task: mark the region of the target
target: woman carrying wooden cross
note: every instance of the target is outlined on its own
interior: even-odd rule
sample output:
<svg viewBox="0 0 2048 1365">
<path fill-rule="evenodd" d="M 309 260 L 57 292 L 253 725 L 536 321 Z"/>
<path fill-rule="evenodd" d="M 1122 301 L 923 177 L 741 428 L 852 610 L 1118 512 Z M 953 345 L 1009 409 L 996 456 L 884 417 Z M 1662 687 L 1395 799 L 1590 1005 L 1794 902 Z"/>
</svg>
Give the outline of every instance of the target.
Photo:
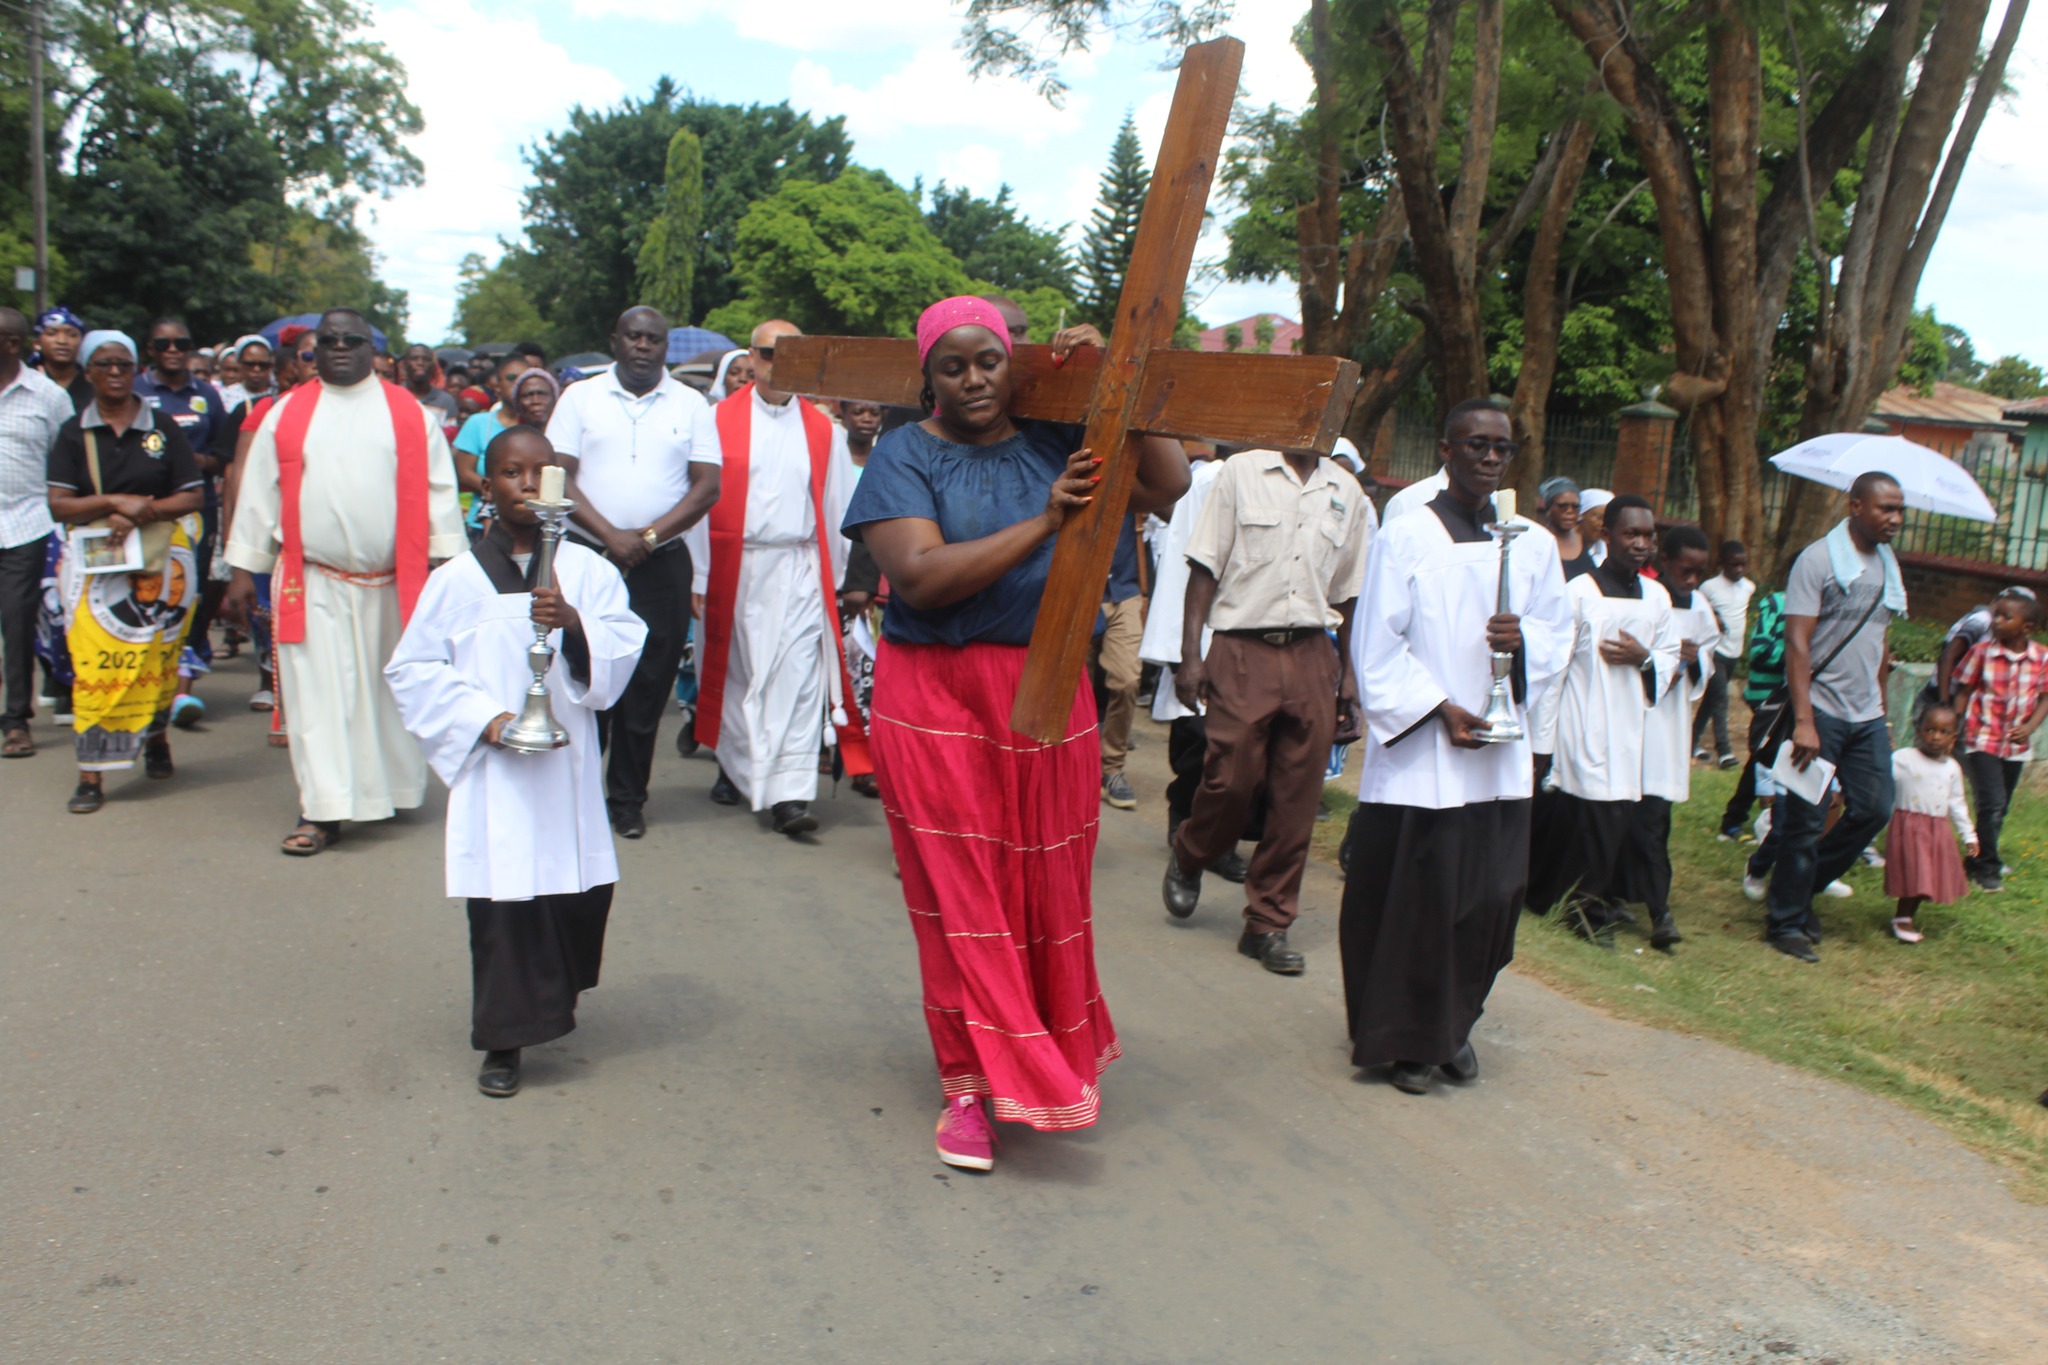
<svg viewBox="0 0 2048 1365">
<path fill-rule="evenodd" d="M 1000 312 L 982 299 L 955 296 L 927 308 L 916 329 L 928 419 L 890 431 L 877 442 L 843 523 L 846 534 L 867 544 L 892 587 L 875 676 L 872 741 L 885 811 L 920 952 L 926 1014 L 946 1099 L 935 1141 L 942 1162 L 971 1169 L 991 1169 L 995 1142 L 983 1098 L 997 1118 L 1051 1131 L 1089 1127 L 1100 1110 L 1097 1078 L 1120 1051 L 1093 969 L 1090 885 L 1100 799 L 1095 709 L 1085 678 L 1077 687 L 1065 740 L 1050 745 L 1016 734 L 1008 724 L 1059 530 L 1071 510 L 1090 504 L 1100 465 L 1077 427 L 1011 418 L 1011 338 Z M 1142 438 L 1130 507 L 1137 515 L 1171 506 L 1190 483 L 1187 457 L 1174 440 Z M 1057 357 L 1103 341 L 1094 327 L 1065 328 L 1052 341 Z"/>
</svg>

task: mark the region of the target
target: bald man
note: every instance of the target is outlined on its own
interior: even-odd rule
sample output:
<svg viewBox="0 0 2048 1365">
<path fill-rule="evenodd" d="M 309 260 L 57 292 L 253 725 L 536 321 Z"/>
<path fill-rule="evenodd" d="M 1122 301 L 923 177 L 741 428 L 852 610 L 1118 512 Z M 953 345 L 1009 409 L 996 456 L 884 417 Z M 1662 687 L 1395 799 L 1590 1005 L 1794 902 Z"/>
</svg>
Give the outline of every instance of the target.
<svg viewBox="0 0 2048 1365">
<path fill-rule="evenodd" d="M 774 386 L 776 342 L 801 333 L 792 323 L 776 319 L 758 326 L 750 339 L 755 378 L 718 404 L 716 418 L 726 477 L 726 493 L 708 520 L 708 555 L 697 556 L 695 590 L 704 597 L 705 624 L 696 725 L 699 742 L 716 749 L 720 768 L 712 799 L 768 812 L 773 831 L 796 838 L 818 828 L 809 806 L 816 796 L 821 744 L 838 743 L 847 772 L 858 776 L 870 771 L 836 608 L 850 544 L 838 531 L 856 480 L 845 433 L 816 406 Z"/>
<path fill-rule="evenodd" d="M 599 741 L 610 749 L 606 778 L 607 808 L 613 828 L 622 838 L 640 838 L 645 832 L 644 808 L 661 717 L 674 686 L 689 626 L 691 565 L 683 534 L 719 499 L 719 445 L 703 395 L 673 379 L 665 369 L 668 321 L 653 308 L 635 307 L 620 315 L 611 337 L 613 369 L 565 389 L 547 427 L 547 437 L 572 473 L 568 495 L 577 502 L 570 535 L 607 557 L 624 575 L 631 608 L 647 625 L 646 642 L 633 678 L 614 706 L 599 716 Z"/>
</svg>

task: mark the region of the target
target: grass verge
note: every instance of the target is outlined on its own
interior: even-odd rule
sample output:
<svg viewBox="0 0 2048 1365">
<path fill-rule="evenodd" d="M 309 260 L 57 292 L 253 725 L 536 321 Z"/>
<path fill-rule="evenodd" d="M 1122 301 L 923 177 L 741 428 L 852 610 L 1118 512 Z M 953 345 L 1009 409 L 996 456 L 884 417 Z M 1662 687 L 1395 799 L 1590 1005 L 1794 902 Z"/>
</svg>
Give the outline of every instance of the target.
<svg viewBox="0 0 2048 1365">
<path fill-rule="evenodd" d="M 1927 941 L 1909 948 L 1890 939 L 1882 870 L 1859 868 L 1849 876 L 1854 898 L 1818 902 L 1827 935 L 1816 967 L 1771 952 L 1761 940 L 1761 908 L 1742 897 L 1739 874 L 1749 847 L 1717 842 L 1714 829 L 1737 774 L 1695 769 L 1692 800 L 1673 814 L 1674 913 L 1687 940 L 1669 956 L 1647 948 L 1647 938 L 1624 927 L 1614 954 L 1581 943 L 1551 921 L 1523 916 L 1517 942 L 1517 968 L 1579 999 L 1631 1019 L 1714 1038 L 1910 1104 L 2014 1172 L 2013 1189 L 2031 1202 L 2048 1203 L 2048 1111 L 2035 1103 L 2048 1081 L 2048 796 L 2029 782 L 2017 795 L 2001 841 L 2003 858 L 2016 869 L 2003 894 L 1974 893 L 1954 906 L 1923 907 L 1919 922 Z M 1334 818 L 1317 826 L 1316 853 L 1332 862 L 1354 800 L 1334 783 L 1324 794 Z"/>
</svg>

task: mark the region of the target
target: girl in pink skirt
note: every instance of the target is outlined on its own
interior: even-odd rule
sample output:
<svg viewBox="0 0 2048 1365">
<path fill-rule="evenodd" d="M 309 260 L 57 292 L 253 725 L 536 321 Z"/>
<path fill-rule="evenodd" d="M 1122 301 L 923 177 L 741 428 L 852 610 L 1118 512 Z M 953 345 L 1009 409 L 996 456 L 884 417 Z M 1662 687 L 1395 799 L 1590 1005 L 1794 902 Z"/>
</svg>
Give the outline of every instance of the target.
<svg viewBox="0 0 2048 1365">
<path fill-rule="evenodd" d="M 1933 703 L 1925 709 L 1918 720 L 1915 748 L 1894 751 L 1893 763 L 1896 797 L 1886 842 L 1885 892 L 1899 899 L 1890 932 L 1902 943 L 1917 943 L 1924 937 L 1915 926 L 1916 911 L 1925 900 L 1947 903 L 1959 900 L 1969 891 L 1963 863 L 1945 822 L 1951 823 L 1973 857 L 1979 847 L 1965 796 L 1963 770 L 1951 754 L 1957 735 L 1958 717 L 1953 707 Z"/>
</svg>

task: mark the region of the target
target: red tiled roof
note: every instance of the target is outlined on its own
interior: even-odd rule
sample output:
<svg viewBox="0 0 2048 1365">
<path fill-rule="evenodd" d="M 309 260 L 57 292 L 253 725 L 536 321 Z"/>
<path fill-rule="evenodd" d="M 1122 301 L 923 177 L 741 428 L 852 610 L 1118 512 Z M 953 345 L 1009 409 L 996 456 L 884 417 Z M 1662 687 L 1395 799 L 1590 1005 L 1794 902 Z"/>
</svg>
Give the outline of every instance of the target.
<svg viewBox="0 0 2048 1365">
<path fill-rule="evenodd" d="M 1241 336 L 1240 350 L 1250 352 L 1256 350 L 1255 330 L 1261 318 L 1269 320 L 1275 329 L 1270 353 L 1286 355 L 1295 353 L 1298 341 L 1304 332 L 1301 324 L 1281 315 L 1268 313 L 1250 316 L 1225 325 L 1207 329 L 1200 333 L 1200 349 L 1204 351 L 1224 351 L 1229 349 L 1225 340 L 1225 332 L 1232 327 L 1239 329 Z"/>
<path fill-rule="evenodd" d="M 2010 420 L 2048 419 L 2048 395 L 2007 404 L 2002 408 L 2003 415 Z"/>
<path fill-rule="evenodd" d="M 1910 386 L 1901 386 L 1883 393 L 1873 411 L 1879 418 L 1900 424 L 1925 423 L 1961 426 L 1990 430 L 2017 430 L 2017 425 L 2005 419 L 2006 401 L 1993 395 L 1948 382 L 1936 382 L 1931 393 L 1925 394 Z"/>
</svg>

